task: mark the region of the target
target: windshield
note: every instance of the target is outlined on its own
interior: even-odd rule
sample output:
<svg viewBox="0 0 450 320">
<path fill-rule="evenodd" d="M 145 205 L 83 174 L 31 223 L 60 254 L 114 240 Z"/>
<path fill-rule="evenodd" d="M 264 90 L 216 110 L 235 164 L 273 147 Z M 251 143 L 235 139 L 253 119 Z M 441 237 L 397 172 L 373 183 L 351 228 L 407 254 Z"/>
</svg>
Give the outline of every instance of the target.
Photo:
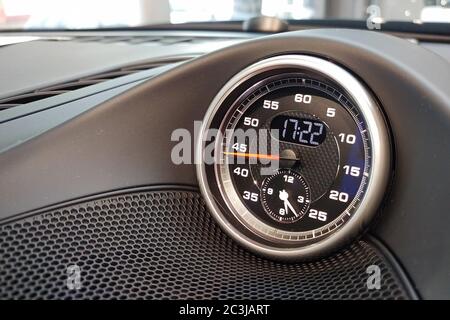
<svg viewBox="0 0 450 320">
<path fill-rule="evenodd" d="M 191 22 L 232 21 L 239 21 L 260 15 L 273 16 L 289 20 L 322 19 L 327 20 L 336 19 L 374 21 L 410 21 L 416 23 L 433 22 L 450 23 L 450 0 L 335 0 L 331 1 L 323 0 L 168 0 L 0 0 L 0 29 L 86 29 L 112 27 L 135 27 L 169 23 L 173 24 Z"/>
</svg>

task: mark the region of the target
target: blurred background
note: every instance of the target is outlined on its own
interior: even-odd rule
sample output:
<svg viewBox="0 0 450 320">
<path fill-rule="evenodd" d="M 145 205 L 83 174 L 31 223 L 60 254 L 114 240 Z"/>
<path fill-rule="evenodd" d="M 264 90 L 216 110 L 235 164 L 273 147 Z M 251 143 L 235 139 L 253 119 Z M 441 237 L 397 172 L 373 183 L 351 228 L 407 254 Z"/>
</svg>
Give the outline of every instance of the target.
<svg viewBox="0 0 450 320">
<path fill-rule="evenodd" d="M 450 0 L 314 0 L 161 0 L 0 0 L 0 29 L 79 29 L 113 27 L 130 27 L 166 23 L 179 23 L 192 22 L 242 20 L 261 15 L 274 16 L 286 19 L 331 19 L 366 20 L 369 15 L 368 7 L 372 5 L 378 6 L 380 18 L 387 21 L 442 22 L 450 23 Z"/>
</svg>

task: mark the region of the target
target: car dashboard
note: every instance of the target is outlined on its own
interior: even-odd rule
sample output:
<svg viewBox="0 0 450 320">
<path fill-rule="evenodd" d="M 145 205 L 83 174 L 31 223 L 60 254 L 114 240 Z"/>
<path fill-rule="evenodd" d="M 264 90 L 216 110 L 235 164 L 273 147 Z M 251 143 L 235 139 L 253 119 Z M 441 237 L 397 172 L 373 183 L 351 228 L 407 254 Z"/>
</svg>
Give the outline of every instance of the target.
<svg viewBox="0 0 450 320">
<path fill-rule="evenodd" d="M 31 41 L 0 47 L 0 297 L 4 299 L 369 299 L 450 299 L 450 262 L 450 214 L 448 183 L 450 179 L 450 44 L 363 30 L 317 28 L 276 34 L 229 31 L 160 30 L 10 33 L 6 36 L 29 36 Z M 258 129 L 279 129 L 280 136 L 266 136 L 261 140 L 277 143 L 281 150 L 249 150 L 253 138 L 261 139 Z M 234 141 L 238 129 L 255 129 L 256 136 Z M 81 272 L 81 287 L 70 287 L 67 282 L 73 272 Z M 275 163 L 279 166 L 264 177 L 260 171 Z M 219 136 L 209 137 L 210 130 L 218 132 Z M 212 162 L 204 159 L 212 151 Z M 372 275 L 380 275 L 372 284 Z"/>
</svg>

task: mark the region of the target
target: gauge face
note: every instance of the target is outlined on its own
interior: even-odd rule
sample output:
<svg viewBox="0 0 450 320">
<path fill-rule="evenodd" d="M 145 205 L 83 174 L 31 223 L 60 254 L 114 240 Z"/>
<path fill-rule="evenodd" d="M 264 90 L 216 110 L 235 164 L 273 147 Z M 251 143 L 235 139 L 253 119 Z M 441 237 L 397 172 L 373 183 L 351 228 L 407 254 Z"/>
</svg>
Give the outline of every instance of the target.
<svg viewBox="0 0 450 320">
<path fill-rule="evenodd" d="M 317 58 L 301 56 L 284 56 L 269 59 L 247 69 L 230 81 L 228 90 L 217 97 L 206 117 L 202 133 L 205 137 L 207 129 L 218 129 L 219 135 L 212 141 L 214 161 L 208 165 L 204 162 L 198 167 L 201 186 L 211 210 L 219 222 L 234 238 L 253 250 L 276 257 L 288 256 L 298 258 L 322 255 L 356 235 L 375 212 L 386 186 L 390 158 L 387 130 L 382 116 L 375 101 L 364 87 L 350 74 L 334 64 Z M 207 141 L 201 141 L 197 150 L 204 159 L 208 145 Z"/>
<path fill-rule="evenodd" d="M 274 174 L 264 179 L 260 191 L 261 203 L 266 213 L 277 222 L 284 223 L 292 223 L 301 219 L 307 211 L 310 203 L 310 198 L 309 187 L 304 178 L 295 171 L 280 169 Z"/>
</svg>

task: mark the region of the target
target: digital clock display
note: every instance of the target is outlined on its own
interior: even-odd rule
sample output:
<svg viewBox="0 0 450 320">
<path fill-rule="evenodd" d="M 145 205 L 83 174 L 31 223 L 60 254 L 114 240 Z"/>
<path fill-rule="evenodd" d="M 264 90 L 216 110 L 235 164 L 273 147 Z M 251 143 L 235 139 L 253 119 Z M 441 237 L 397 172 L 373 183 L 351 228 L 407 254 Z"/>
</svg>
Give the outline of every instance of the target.
<svg viewBox="0 0 450 320">
<path fill-rule="evenodd" d="M 299 144 L 314 147 L 318 146 L 326 139 L 326 127 L 324 123 L 320 121 L 312 119 L 302 119 L 283 115 L 279 115 L 274 118 L 271 123 L 271 130 L 278 130 L 279 134 L 279 140 L 286 142 Z"/>
</svg>

